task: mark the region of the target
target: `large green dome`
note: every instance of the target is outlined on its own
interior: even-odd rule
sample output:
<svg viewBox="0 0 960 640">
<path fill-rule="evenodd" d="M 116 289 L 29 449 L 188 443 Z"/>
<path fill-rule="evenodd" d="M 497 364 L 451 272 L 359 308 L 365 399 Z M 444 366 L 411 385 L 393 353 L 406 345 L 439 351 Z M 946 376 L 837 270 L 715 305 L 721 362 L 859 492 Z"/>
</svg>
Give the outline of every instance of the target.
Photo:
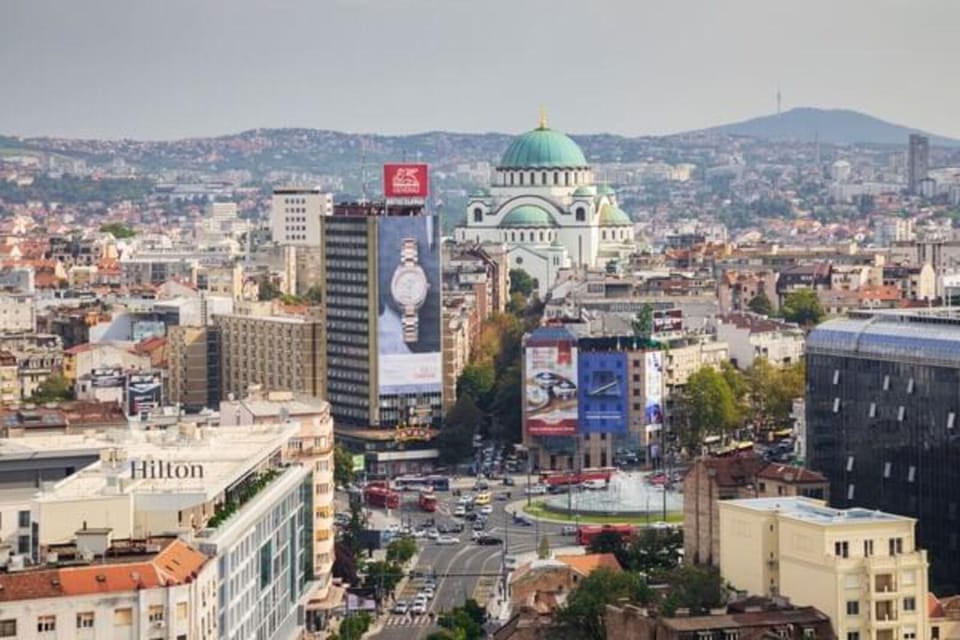
<svg viewBox="0 0 960 640">
<path fill-rule="evenodd" d="M 601 207 L 599 214 L 599 224 L 602 226 L 621 226 L 632 225 L 633 223 L 628 214 L 613 205 L 606 204 Z"/>
<path fill-rule="evenodd" d="M 535 205 L 521 205 L 508 212 L 499 225 L 501 227 L 551 227 L 556 226 L 552 217 L 545 209 Z"/>
<path fill-rule="evenodd" d="M 585 156 L 577 144 L 565 134 L 550 129 L 545 126 L 541 126 L 514 139 L 502 157 L 499 167 L 505 168 L 538 168 L 549 167 L 553 168 L 580 167 L 588 166 Z"/>
</svg>

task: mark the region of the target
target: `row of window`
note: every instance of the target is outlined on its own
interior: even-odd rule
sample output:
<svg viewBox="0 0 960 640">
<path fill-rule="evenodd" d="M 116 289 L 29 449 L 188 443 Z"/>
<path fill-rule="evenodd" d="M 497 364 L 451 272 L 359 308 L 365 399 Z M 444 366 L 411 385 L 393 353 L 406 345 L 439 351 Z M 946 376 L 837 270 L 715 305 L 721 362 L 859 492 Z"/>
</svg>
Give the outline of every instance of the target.
<svg viewBox="0 0 960 640">
<path fill-rule="evenodd" d="M 888 539 L 888 556 L 902 555 L 903 551 L 903 539 L 899 537 Z M 835 554 L 837 557 L 848 558 L 850 549 L 849 541 L 835 541 Z M 862 540 L 863 546 L 863 557 L 870 557 L 874 555 L 874 539 Z"/>
<path fill-rule="evenodd" d="M 532 186 L 537 186 L 539 176 L 539 184 L 543 186 L 568 186 L 580 184 L 590 181 L 589 171 L 555 171 L 551 172 L 543 171 L 539 172 L 535 171 L 506 171 L 500 170 L 500 186 L 525 186 L 525 182 Z"/>
<path fill-rule="evenodd" d="M 39 615 L 36 620 L 36 629 L 38 633 L 45 633 L 58 631 L 58 615 Z M 130 606 L 113 609 L 113 626 L 130 626 L 133 622 L 133 610 Z M 2 619 L 0 623 L 0 638 L 19 638 L 17 619 Z M 75 624 L 77 629 L 93 629 L 95 625 L 95 611 L 75 613 Z M 151 605 L 148 610 L 148 620 L 152 623 L 162 623 L 165 619 L 165 607 L 161 605 Z M 177 620 L 183 620 L 187 619 L 187 602 L 177 603 Z M 177 640 L 186 640 L 187 634 L 177 635 Z"/>
</svg>

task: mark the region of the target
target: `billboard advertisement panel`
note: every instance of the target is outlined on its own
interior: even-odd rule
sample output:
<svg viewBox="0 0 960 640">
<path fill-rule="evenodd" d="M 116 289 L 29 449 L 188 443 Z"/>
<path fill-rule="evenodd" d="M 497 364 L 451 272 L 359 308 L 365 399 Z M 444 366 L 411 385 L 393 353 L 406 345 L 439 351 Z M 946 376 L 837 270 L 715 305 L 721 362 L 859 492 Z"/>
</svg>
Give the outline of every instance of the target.
<svg viewBox="0 0 960 640">
<path fill-rule="evenodd" d="M 525 381 L 526 427 L 529 434 L 535 436 L 575 435 L 577 431 L 578 413 L 577 388 L 577 354 L 576 343 L 572 341 L 558 341 L 552 344 L 528 345 L 525 350 Z"/>
<path fill-rule="evenodd" d="M 428 196 L 428 165 L 424 164 L 384 164 L 384 193 L 386 198 L 415 198 L 422 199 Z"/>
<path fill-rule="evenodd" d="M 127 415 L 134 416 L 162 405 L 163 399 L 163 387 L 162 374 L 158 372 L 129 374 L 127 382 Z"/>
<path fill-rule="evenodd" d="M 143 320 L 133 322 L 132 329 L 132 338 L 134 342 L 139 342 L 147 338 L 156 336 L 163 337 L 166 333 L 166 324 L 162 321 L 152 321 Z"/>
<path fill-rule="evenodd" d="M 663 354 L 659 351 L 652 351 L 645 354 L 645 421 L 648 427 L 648 431 L 658 430 L 663 423 Z"/>
<path fill-rule="evenodd" d="M 379 313 L 377 326 L 379 395 L 440 393 L 442 382 L 441 329 L 441 291 L 439 225 L 435 216 L 378 217 L 378 273 Z"/>
<path fill-rule="evenodd" d="M 625 353 L 613 351 L 608 352 L 580 351 L 579 356 L 579 402 L 580 430 L 584 433 L 625 433 L 628 427 L 627 406 L 627 359 Z"/>
</svg>

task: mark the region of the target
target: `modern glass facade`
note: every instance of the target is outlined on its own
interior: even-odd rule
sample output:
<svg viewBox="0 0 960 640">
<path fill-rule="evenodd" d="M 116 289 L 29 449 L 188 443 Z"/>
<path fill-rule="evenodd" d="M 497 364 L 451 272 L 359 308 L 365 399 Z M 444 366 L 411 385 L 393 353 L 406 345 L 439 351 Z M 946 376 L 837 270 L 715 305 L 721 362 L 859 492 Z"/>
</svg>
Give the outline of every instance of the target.
<svg viewBox="0 0 960 640">
<path fill-rule="evenodd" d="M 822 324 L 810 334 L 806 348 L 807 386 L 807 448 L 809 465 L 829 477 L 832 505 L 843 508 L 858 506 L 918 518 L 918 545 L 929 550 L 931 561 L 931 584 L 938 590 L 954 591 L 960 584 L 960 424 L 955 419 L 960 410 L 960 318 L 942 312 L 928 312 L 860 314 Z"/>
</svg>

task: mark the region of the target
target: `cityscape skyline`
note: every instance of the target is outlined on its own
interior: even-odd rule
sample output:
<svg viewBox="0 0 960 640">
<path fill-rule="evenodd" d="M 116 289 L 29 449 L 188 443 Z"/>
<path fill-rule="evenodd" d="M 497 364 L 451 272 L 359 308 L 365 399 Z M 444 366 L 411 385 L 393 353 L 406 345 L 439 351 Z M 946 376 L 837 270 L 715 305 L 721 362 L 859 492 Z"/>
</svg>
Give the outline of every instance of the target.
<svg viewBox="0 0 960 640">
<path fill-rule="evenodd" d="M 115 7 L 103 2 L 86 3 L 82 12 L 65 3 L 5 3 L 0 11 L 0 56 L 13 61 L 0 114 L 4 134 L 157 139 L 219 135 L 248 129 L 291 126 L 362 132 L 526 130 L 540 104 L 547 104 L 552 122 L 567 132 L 657 135 L 702 128 L 776 112 L 778 87 L 786 110 L 799 105 L 854 109 L 942 135 L 960 137 L 960 127 L 949 116 L 960 104 L 960 92 L 940 82 L 960 47 L 943 29 L 960 17 L 960 7 L 941 0 L 925 2 L 926 12 L 900 1 L 778 4 L 747 1 L 720 7 L 701 1 L 690 7 L 604 3 L 619 19 L 596 31 L 583 24 L 578 2 L 550 3 L 550 34 L 535 25 L 546 17 L 546 5 L 536 2 L 492 5 L 478 21 L 474 5 L 410 0 L 382 6 L 374 2 L 341 0 L 316 6 L 291 0 L 264 8 L 252 3 L 232 3 L 228 20 L 216 3 L 191 4 L 187 12 L 144 5 Z M 40 32 L 58 47 L 36 47 L 32 34 Z M 899 96 L 925 94 L 937 99 L 902 101 Z M 398 46 L 409 58 L 398 74 Z M 358 33 L 369 35 L 364 46 L 356 46 Z M 769 25 L 791 24 L 787 31 Z"/>
</svg>

